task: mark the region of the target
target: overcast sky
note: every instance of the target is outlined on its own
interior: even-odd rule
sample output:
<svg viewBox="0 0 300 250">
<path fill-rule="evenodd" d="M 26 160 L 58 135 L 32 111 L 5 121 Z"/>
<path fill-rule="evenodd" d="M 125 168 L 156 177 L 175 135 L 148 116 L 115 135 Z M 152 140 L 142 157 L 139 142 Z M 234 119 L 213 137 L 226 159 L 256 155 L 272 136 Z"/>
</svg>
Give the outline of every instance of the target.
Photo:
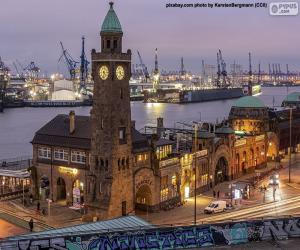
<svg viewBox="0 0 300 250">
<path fill-rule="evenodd" d="M 159 67 L 169 70 L 178 70 L 180 66 L 180 57 L 183 55 L 187 71 L 201 72 L 201 60 L 204 59 L 208 63 L 215 63 L 217 50 L 221 48 L 227 64 L 232 63 L 234 59 L 247 67 L 247 52 L 252 51 L 254 64 L 261 60 L 265 71 L 269 62 L 284 64 L 289 63 L 292 70 L 300 70 L 300 16 L 292 17 L 280 17 L 268 16 L 269 9 L 187 9 L 165 8 L 166 0 L 115 0 L 115 9 L 122 25 L 124 36 L 124 50 L 130 48 L 134 52 L 133 61 L 137 63 L 136 50 L 140 51 L 143 58 L 149 69 L 154 68 L 154 51 L 157 46 L 159 53 Z M 0 49 L 0 55 L 8 64 L 17 59 L 24 65 L 34 60 L 41 69 L 49 74 L 58 71 L 65 71 L 64 64 L 57 64 L 61 52 L 59 41 L 63 42 L 65 46 L 74 57 L 79 57 L 81 49 L 81 35 L 86 36 L 88 58 L 92 48 L 100 49 L 99 33 L 102 22 L 108 10 L 108 1 L 104 0 L 7 0 L 1 0 L 0 31 L 1 44 Z M 180 3 L 193 3 L 199 1 L 187 0 L 176 0 Z"/>
</svg>

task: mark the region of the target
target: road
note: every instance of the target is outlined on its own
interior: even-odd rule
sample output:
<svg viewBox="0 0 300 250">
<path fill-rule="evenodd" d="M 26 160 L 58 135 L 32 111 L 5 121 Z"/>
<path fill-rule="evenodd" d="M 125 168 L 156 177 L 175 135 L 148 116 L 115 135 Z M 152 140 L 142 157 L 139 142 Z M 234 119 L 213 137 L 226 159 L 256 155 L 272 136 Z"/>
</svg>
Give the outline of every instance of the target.
<svg viewBox="0 0 300 250">
<path fill-rule="evenodd" d="M 203 220 L 208 223 L 219 222 L 223 220 L 227 220 L 250 219 L 282 216 L 300 214 L 300 163 L 300 154 L 294 155 L 294 163 L 291 170 L 291 183 L 288 182 L 288 167 L 277 171 L 279 174 L 279 186 L 276 186 L 275 197 L 275 201 L 274 203 L 273 186 L 269 186 L 269 177 L 266 177 L 264 181 L 259 184 L 264 185 L 268 187 L 266 193 L 260 192 L 258 187 L 253 191 L 249 200 L 244 200 L 240 203 L 239 201 L 235 207 L 235 209 L 218 215 L 206 215 L 203 213 L 204 209 L 211 201 L 215 200 L 211 194 L 197 196 L 197 220 L 201 224 Z M 168 211 L 161 211 L 158 213 L 149 214 L 143 213 L 138 215 L 142 217 L 151 223 L 157 225 L 184 224 L 182 225 L 191 224 L 194 222 L 194 197 L 190 197 L 182 207 L 177 207 Z M 221 190 L 224 194 L 226 186 L 228 190 L 228 187 L 229 182 L 216 188 L 216 190 Z M 224 199 L 221 195 L 220 200 Z M 287 165 L 286 159 L 284 164 Z"/>
<path fill-rule="evenodd" d="M 198 223 L 210 223 L 222 221 L 235 220 L 247 220 L 251 219 L 260 218 L 274 217 L 287 215 L 294 215 L 299 214 L 300 202 L 300 196 L 287 199 L 268 203 L 238 210 L 236 211 L 220 213 L 221 214 L 212 215 L 208 217 L 203 217 L 198 219 Z"/>
</svg>

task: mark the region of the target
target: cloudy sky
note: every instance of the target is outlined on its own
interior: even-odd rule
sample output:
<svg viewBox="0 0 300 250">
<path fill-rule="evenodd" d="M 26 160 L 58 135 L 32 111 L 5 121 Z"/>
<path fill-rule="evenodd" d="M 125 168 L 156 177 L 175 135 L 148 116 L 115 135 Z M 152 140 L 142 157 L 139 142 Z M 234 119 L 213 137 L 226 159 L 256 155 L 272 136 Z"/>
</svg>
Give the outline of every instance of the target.
<svg viewBox="0 0 300 250">
<path fill-rule="evenodd" d="M 159 67 L 178 71 L 180 63 L 180 56 L 184 57 L 186 68 L 195 72 L 201 72 L 201 60 L 204 59 L 208 63 L 215 63 L 216 51 L 221 48 L 228 65 L 235 60 L 247 66 L 247 52 L 252 51 L 254 63 L 261 61 L 265 70 L 269 62 L 285 64 L 289 63 L 292 70 L 300 70 L 300 16 L 292 17 L 280 17 L 268 16 L 269 9 L 193 9 L 165 8 L 167 0 L 115 0 L 115 9 L 122 24 L 124 35 L 124 49 L 130 48 L 133 52 L 140 51 L 147 66 L 151 69 L 154 65 L 154 51 L 157 46 L 159 53 Z M 80 57 L 81 36 L 85 35 L 87 42 L 87 51 L 88 57 L 92 48 L 100 49 L 99 31 L 108 9 L 108 1 L 104 0 L 7 0 L 1 0 L 0 31 L 1 44 L 0 49 L 0 55 L 9 65 L 17 59 L 24 65 L 34 60 L 44 72 L 51 73 L 57 71 L 65 71 L 64 65 L 57 62 L 61 52 L 59 42 L 62 41 L 73 57 Z M 199 1 L 189 0 L 177 0 L 178 3 L 194 3 Z M 136 53 L 134 53 L 133 60 L 137 62 Z"/>
</svg>

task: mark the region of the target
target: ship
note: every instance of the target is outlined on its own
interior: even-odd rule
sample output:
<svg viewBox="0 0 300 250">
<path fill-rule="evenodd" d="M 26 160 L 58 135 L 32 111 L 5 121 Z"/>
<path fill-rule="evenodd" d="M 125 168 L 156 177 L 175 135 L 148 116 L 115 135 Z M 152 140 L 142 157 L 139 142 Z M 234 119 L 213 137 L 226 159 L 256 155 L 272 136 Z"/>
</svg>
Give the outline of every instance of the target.
<svg viewBox="0 0 300 250">
<path fill-rule="evenodd" d="M 6 88 L 7 88 L 8 80 L 8 76 L 6 68 L 4 68 L 4 64 L 1 64 L 1 57 L 0 60 L 0 112 L 3 112 L 5 104 Z"/>
<path fill-rule="evenodd" d="M 155 92 L 150 92 L 144 91 L 144 103 L 172 103 L 181 104 L 190 103 L 205 102 L 221 100 L 229 99 L 233 99 L 243 97 L 245 94 L 242 88 L 237 87 L 233 88 L 226 87 L 228 88 L 218 88 L 196 89 L 182 89 L 184 90 L 176 89 L 159 89 Z"/>
<path fill-rule="evenodd" d="M 243 85 L 244 89 L 244 94 L 246 95 L 250 95 L 254 96 L 259 95 L 262 93 L 262 88 L 260 83 L 249 83 L 245 85 Z"/>
</svg>

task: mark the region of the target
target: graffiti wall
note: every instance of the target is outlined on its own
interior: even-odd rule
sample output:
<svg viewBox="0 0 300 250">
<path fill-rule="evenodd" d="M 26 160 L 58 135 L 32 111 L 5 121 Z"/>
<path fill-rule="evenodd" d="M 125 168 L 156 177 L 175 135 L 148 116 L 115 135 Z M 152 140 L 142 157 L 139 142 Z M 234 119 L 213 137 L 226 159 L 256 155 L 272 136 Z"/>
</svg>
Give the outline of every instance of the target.
<svg viewBox="0 0 300 250">
<path fill-rule="evenodd" d="M 292 218 L 290 219 L 246 222 L 208 225 L 167 228 L 159 228 L 146 230 L 119 232 L 100 234 L 76 236 L 70 236 L 47 239 L 23 240 L 12 242 L 5 242 L 0 245 L 4 249 L 36 250 L 41 249 L 57 249 L 61 250 L 65 249 L 76 250 L 118 250 L 171 249 L 182 249 L 195 248 L 219 245 L 232 245 L 245 243 L 253 241 L 273 240 L 283 240 L 292 237 L 300 237 L 300 218 Z"/>
</svg>

